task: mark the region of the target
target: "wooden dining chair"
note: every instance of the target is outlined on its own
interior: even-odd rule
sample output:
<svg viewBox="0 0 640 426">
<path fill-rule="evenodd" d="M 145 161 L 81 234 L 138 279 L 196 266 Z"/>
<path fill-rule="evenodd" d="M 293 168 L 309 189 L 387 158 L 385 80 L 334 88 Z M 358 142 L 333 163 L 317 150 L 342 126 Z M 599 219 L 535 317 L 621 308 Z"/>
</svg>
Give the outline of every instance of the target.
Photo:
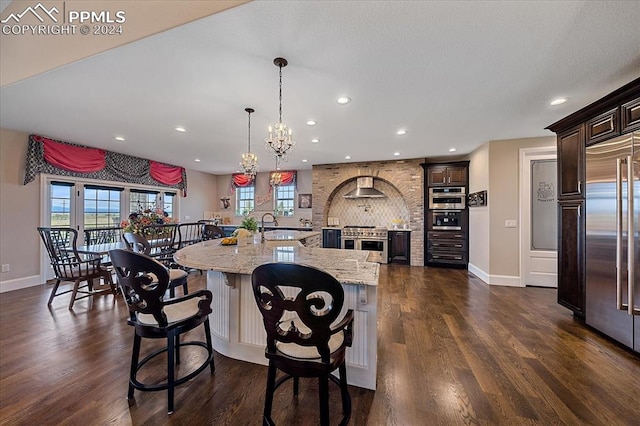
<svg viewBox="0 0 640 426">
<path fill-rule="evenodd" d="M 319 382 L 320 420 L 322 426 L 329 424 L 328 380 L 338 383 L 341 392 L 343 416 L 339 424 L 346 425 L 351 417 L 351 399 L 348 391 L 345 358 L 346 348 L 351 346 L 353 337 L 353 312 L 350 308 L 338 323 L 337 319 L 344 304 L 344 291 L 341 284 L 330 274 L 313 267 L 282 262 L 265 264 L 257 267 L 252 274 L 252 286 L 255 300 L 262 317 L 267 336 L 265 355 L 269 361 L 263 421 L 263 425 L 274 425 L 271 415 L 275 390 L 284 382 L 293 378 L 293 395 L 298 396 L 299 377 L 317 377 Z M 284 375 L 276 380 L 277 370 L 283 371 Z M 337 369 L 339 373 L 339 379 L 330 374 Z"/>
<path fill-rule="evenodd" d="M 219 227 L 215 225 L 211 224 L 206 224 L 204 225 L 203 234 L 203 240 L 209 240 L 223 238 L 225 235 L 224 231 Z"/>
<path fill-rule="evenodd" d="M 75 301 L 101 293 L 108 292 L 116 294 L 116 287 L 112 280 L 111 274 L 101 263 L 101 254 L 78 254 L 77 249 L 77 232 L 74 228 L 54 227 L 37 227 L 38 231 L 49 256 L 56 280 L 47 304 L 52 305 L 53 297 L 72 292 L 69 309 L 73 309 Z M 109 288 L 99 291 L 94 291 L 94 280 L 100 280 L 101 278 Z M 59 284 L 64 281 L 73 282 L 73 287 L 69 290 L 58 292 Z M 83 282 L 87 283 L 83 285 L 79 285 Z"/>
<path fill-rule="evenodd" d="M 129 317 L 127 323 L 135 328 L 129 379 L 128 397 L 130 401 L 134 396 L 134 390 L 149 391 L 167 390 L 168 406 L 168 414 L 174 413 L 174 388 L 192 379 L 209 366 L 212 374 L 215 372 L 214 357 L 208 316 L 211 312 L 212 293 L 208 290 L 201 290 L 176 298 L 167 299 L 163 297 L 169 285 L 169 273 L 165 266 L 147 255 L 126 250 L 111 250 L 109 254 L 116 273 L 117 280 L 129 308 Z M 138 379 L 138 373 L 147 363 L 156 357 L 166 353 L 167 379 L 160 384 L 156 381 L 144 383 Z M 206 348 L 206 358 L 194 368 L 190 365 L 184 370 L 192 372 L 176 378 L 176 365 L 180 364 L 180 347 L 194 346 Z M 166 345 L 139 360 L 142 338 L 157 339 L 166 339 Z M 204 325 L 205 341 L 180 341 L 180 335 L 194 329 L 200 325 Z M 189 361 L 198 355 L 190 352 Z M 149 368 L 163 364 L 149 363 Z"/>
<path fill-rule="evenodd" d="M 171 267 L 173 264 L 173 257 L 168 263 L 165 254 L 161 252 L 157 257 L 153 255 L 153 248 L 149 240 L 143 234 L 129 233 L 124 233 L 123 238 L 129 250 L 147 255 L 157 260 L 167 268 L 169 275 L 169 289 L 170 297 L 175 297 L 175 288 L 181 286 L 183 289 L 183 294 L 188 294 L 188 272 L 182 269 Z"/>
</svg>

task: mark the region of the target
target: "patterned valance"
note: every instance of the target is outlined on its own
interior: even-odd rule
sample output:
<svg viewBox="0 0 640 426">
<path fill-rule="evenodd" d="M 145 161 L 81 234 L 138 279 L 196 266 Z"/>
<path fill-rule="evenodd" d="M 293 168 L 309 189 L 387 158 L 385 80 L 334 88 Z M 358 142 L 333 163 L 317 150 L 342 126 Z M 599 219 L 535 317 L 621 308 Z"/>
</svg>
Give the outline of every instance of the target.
<svg viewBox="0 0 640 426">
<path fill-rule="evenodd" d="M 170 187 L 182 190 L 184 198 L 187 194 L 187 185 L 186 172 L 184 168 L 161 163 L 127 155 L 55 140 L 36 135 L 30 135 L 26 160 L 24 184 L 27 184 L 35 179 L 36 174 L 42 173 L 65 176 L 124 182 L 135 184 Z"/>
<path fill-rule="evenodd" d="M 245 175 L 242 173 L 236 173 L 232 174 L 231 181 L 231 191 L 234 192 L 236 187 L 245 187 L 250 186 L 254 184 L 254 177 Z"/>
<path fill-rule="evenodd" d="M 281 185 L 296 185 L 297 181 L 297 171 L 273 171 L 269 173 L 270 191 L 271 187 Z"/>
</svg>

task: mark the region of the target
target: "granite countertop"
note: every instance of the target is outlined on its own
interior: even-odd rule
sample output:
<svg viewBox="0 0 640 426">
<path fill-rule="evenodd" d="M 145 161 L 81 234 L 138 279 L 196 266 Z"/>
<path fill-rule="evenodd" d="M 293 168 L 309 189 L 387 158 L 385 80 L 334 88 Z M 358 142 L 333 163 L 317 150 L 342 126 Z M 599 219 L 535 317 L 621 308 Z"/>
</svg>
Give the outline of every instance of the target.
<svg viewBox="0 0 640 426">
<path fill-rule="evenodd" d="M 265 231 L 264 236 L 266 241 L 279 241 L 283 240 L 292 241 L 298 241 L 314 236 L 319 236 L 321 232 L 307 231 L 285 230 L 274 230 L 272 231 Z"/>
<path fill-rule="evenodd" d="M 316 248 L 309 248 L 298 246 L 278 246 L 257 243 L 235 246 L 223 246 L 220 239 L 191 245 L 176 252 L 173 258 L 181 265 L 192 268 L 230 273 L 250 275 L 257 266 L 272 262 L 290 262 L 312 266 L 324 270 L 332 275 L 343 284 L 359 284 L 376 286 L 378 282 L 380 264 L 367 261 L 369 251 L 362 251 Z"/>
</svg>

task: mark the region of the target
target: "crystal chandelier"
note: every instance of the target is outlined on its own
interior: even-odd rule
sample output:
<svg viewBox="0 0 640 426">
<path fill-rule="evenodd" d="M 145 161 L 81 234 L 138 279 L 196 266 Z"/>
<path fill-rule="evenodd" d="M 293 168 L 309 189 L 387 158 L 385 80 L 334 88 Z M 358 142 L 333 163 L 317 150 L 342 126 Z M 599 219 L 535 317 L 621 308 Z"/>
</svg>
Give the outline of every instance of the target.
<svg viewBox="0 0 640 426">
<path fill-rule="evenodd" d="M 245 110 L 248 114 L 248 151 L 242 154 L 242 159 L 240 165 L 245 176 L 251 177 L 255 177 L 258 171 L 258 159 L 256 154 L 251 153 L 250 131 L 251 127 L 250 122 L 250 114 L 256 111 L 252 108 L 245 108 Z"/>
<path fill-rule="evenodd" d="M 287 155 L 292 149 L 295 143 L 292 138 L 292 129 L 287 127 L 282 121 L 282 68 L 288 65 L 288 63 L 286 59 L 278 57 L 273 60 L 274 64 L 279 67 L 279 120 L 274 127 L 269 126 L 269 134 L 265 141 L 265 148 L 283 161 L 287 161 Z"/>
<path fill-rule="evenodd" d="M 276 168 L 275 166 L 276 171 L 271 173 L 270 180 L 270 184 L 273 188 L 275 190 L 281 183 L 282 176 L 280 172 L 279 171 L 280 169 L 278 164 L 279 162 L 279 158 L 281 157 L 276 156 Z"/>
</svg>

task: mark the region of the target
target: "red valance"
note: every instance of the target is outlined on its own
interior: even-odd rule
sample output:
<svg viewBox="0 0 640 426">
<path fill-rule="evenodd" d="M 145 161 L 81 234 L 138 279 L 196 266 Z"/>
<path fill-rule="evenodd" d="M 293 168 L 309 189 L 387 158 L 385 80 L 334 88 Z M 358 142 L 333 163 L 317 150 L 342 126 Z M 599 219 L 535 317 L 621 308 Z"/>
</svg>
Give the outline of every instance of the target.
<svg viewBox="0 0 640 426">
<path fill-rule="evenodd" d="M 175 185 L 182 182 L 182 177 L 184 170 L 182 167 L 172 166 L 153 161 L 150 160 L 150 169 L 149 173 L 152 178 L 161 183 L 167 185 Z"/>
<path fill-rule="evenodd" d="M 254 178 L 250 176 L 247 176 L 242 173 L 234 173 L 236 174 L 232 174 L 231 189 L 233 192 L 236 187 L 244 187 L 253 185 L 254 181 Z"/>
<path fill-rule="evenodd" d="M 280 175 L 279 184 L 282 185 L 296 184 L 297 171 L 271 171 L 270 174 L 270 182 L 274 181 L 279 179 L 277 175 Z"/>
<path fill-rule="evenodd" d="M 60 143 L 50 139 L 39 136 L 33 136 L 34 140 L 41 142 L 44 148 L 43 156 L 45 161 L 55 167 L 70 171 L 86 173 L 95 172 L 102 170 L 106 167 L 106 151 L 102 149 L 81 147 Z"/>
</svg>

